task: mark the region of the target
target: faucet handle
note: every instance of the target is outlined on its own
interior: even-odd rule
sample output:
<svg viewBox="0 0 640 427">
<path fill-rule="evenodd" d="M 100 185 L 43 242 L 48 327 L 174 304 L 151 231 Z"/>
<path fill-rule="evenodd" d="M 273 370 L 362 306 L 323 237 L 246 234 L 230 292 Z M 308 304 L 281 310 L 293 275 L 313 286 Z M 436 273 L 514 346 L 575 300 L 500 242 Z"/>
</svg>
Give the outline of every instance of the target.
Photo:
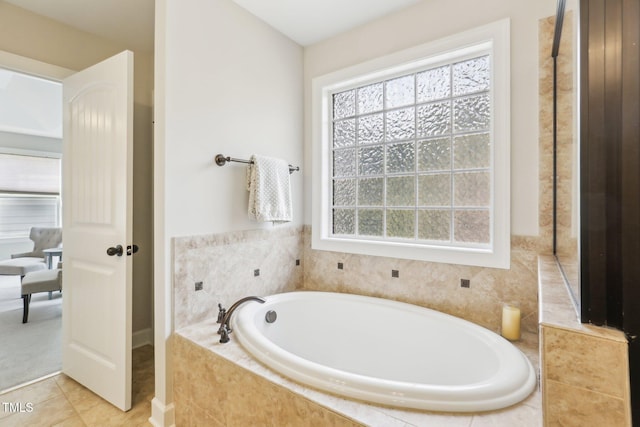
<svg viewBox="0 0 640 427">
<path fill-rule="evenodd" d="M 222 324 L 218 332 L 220 336 L 220 338 L 219 342 L 221 343 L 225 343 L 229 342 L 230 338 L 229 337 L 230 329 L 226 327 L 226 325 Z"/>
<path fill-rule="evenodd" d="M 226 314 L 226 309 L 222 307 L 222 306 L 219 302 L 218 305 L 219 310 L 217 318 L 217 323 L 222 323 Z"/>
</svg>

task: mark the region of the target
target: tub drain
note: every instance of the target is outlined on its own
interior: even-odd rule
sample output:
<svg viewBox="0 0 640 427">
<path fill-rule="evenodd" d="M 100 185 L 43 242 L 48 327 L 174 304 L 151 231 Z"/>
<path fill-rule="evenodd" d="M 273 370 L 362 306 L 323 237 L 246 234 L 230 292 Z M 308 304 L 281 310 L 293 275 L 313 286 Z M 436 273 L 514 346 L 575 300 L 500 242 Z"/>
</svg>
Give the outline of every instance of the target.
<svg viewBox="0 0 640 427">
<path fill-rule="evenodd" d="M 272 310 L 269 310 L 265 315 L 265 321 L 268 323 L 274 323 L 276 320 L 277 319 L 277 315 L 276 311 Z"/>
</svg>

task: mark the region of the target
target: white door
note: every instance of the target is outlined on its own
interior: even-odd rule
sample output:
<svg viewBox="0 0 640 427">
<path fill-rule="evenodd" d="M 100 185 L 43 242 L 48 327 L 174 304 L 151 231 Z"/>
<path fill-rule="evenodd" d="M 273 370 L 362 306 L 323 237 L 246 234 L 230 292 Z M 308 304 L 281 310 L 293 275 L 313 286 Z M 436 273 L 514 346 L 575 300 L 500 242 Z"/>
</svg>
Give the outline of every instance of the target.
<svg viewBox="0 0 640 427">
<path fill-rule="evenodd" d="M 63 305 L 63 372 L 122 410 L 131 409 L 132 262 L 127 253 L 127 245 L 131 245 L 132 229 L 133 53 L 126 51 L 63 80 L 63 228 L 64 232 Z M 120 246 L 123 253 L 110 255 L 106 252 L 115 253 Z"/>
</svg>

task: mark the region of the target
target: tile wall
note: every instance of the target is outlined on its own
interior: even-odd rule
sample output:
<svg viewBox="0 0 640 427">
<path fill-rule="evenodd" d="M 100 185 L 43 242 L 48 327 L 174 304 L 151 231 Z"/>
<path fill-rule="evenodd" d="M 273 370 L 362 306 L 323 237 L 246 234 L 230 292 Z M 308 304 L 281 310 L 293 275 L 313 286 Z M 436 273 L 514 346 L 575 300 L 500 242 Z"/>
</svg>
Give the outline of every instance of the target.
<svg viewBox="0 0 640 427">
<path fill-rule="evenodd" d="M 555 259 L 551 256 L 541 256 L 539 263 L 540 291 L 540 332 L 541 374 L 544 422 L 544 426 L 578 426 L 582 427 L 617 426 L 623 427 L 631 426 L 627 341 L 622 331 L 580 323 Z"/>
<path fill-rule="evenodd" d="M 578 227 L 579 193 L 578 182 L 579 166 L 578 162 L 577 119 L 578 110 L 576 92 L 577 77 L 574 40 L 575 13 L 569 9 L 564 15 L 562 35 L 557 58 L 557 139 L 556 152 L 557 158 L 556 175 L 557 179 L 556 186 L 557 195 L 556 218 L 557 223 L 556 238 L 556 253 L 562 264 L 564 272 L 575 296 L 579 296 L 578 259 Z M 541 192 L 552 194 L 553 188 L 553 79 L 553 60 L 551 56 L 552 46 L 555 29 L 555 17 L 550 17 L 539 21 L 539 88 L 540 110 L 539 114 L 540 150 L 540 178 Z M 547 199 L 550 204 L 552 199 Z"/>
<path fill-rule="evenodd" d="M 537 332 L 537 257 L 539 249 L 538 239 L 512 236 L 511 266 L 509 270 L 437 263 L 314 250 L 310 247 L 311 227 L 305 227 L 304 289 L 361 294 L 397 300 L 431 308 L 466 319 L 498 333 L 501 321 L 502 303 L 510 302 L 519 304 L 522 312 L 522 329 L 528 331 Z M 470 279 L 470 288 L 461 287 L 461 279 Z M 393 277 L 392 270 L 397 271 L 397 277 Z"/>
<path fill-rule="evenodd" d="M 219 302 L 227 308 L 240 298 L 250 295 L 267 295 L 295 290 L 302 287 L 302 274 L 303 243 L 301 227 L 275 227 L 270 230 L 254 230 L 199 236 L 173 238 L 174 270 L 174 330 L 217 316 Z M 202 282 L 202 290 L 195 291 L 198 282 Z"/>
<path fill-rule="evenodd" d="M 210 427 L 264 425 L 276 426 L 295 425 L 338 426 L 351 427 L 359 425 L 342 416 L 324 408 L 314 402 L 289 391 L 248 370 L 244 370 L 234 363 L 180 335 L 173 336 L 174 373 L 174 391 L 176 411 L 176 426 L 191 426 L 206 425 Z"/>
<path fill-rule="evenodd" d="M 538 239 L 512 236 L 511 270 L 506 270 L 434 263 L 312 250 L 310 246 L 311 230 L 309 226 L 301 227 L 280 227 L 269 230 L 252 230 L 204 236 L 182 237 L 173 239 L 174 267 L 175 330 L 217 316 L 217 304 L 221 303 L 228 308 L 233 302 L 247 295 L 266 295 L 299 289 L 353 293 L 389 298 L 427 307 L 458 316 L 499 332 L 502 303 L 507 302 L 519 303 L 523 314 L 523 330 L 537 332 L 537 269 Z M 460 279 L 470 279 L 470 288 L 462 288 Z M 197 282 L 202 282 L 202 290 L 195 291 Z M 397 277 L 392 277 L 392 270 L 397 270 Z M 255 270 L 260 270 L 259 276 L 255 276 Z"/>
</svg>

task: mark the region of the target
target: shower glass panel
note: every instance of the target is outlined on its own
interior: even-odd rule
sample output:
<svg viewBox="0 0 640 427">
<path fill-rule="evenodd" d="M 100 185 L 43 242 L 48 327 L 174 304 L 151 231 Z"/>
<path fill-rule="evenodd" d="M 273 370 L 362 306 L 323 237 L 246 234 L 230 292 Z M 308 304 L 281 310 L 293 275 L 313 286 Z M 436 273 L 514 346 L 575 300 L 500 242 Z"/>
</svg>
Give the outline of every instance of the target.
<svg viewBox="0 0 640 427">
<path fill-rule="evenodd" d="M 578 96 L 578 71 L 577 25 L 575 20 L 578 15 L 571 2 L 559 1 L 552 56 L 555 62 L 554 81 L 554 144 L 555 148 L 554 169 L 554 252 L 563 273 L 578 312 L 580 299 L 579 262 L 579 175 L 578 118 L 579 110 L 577 102 Z"/>
</svg>

